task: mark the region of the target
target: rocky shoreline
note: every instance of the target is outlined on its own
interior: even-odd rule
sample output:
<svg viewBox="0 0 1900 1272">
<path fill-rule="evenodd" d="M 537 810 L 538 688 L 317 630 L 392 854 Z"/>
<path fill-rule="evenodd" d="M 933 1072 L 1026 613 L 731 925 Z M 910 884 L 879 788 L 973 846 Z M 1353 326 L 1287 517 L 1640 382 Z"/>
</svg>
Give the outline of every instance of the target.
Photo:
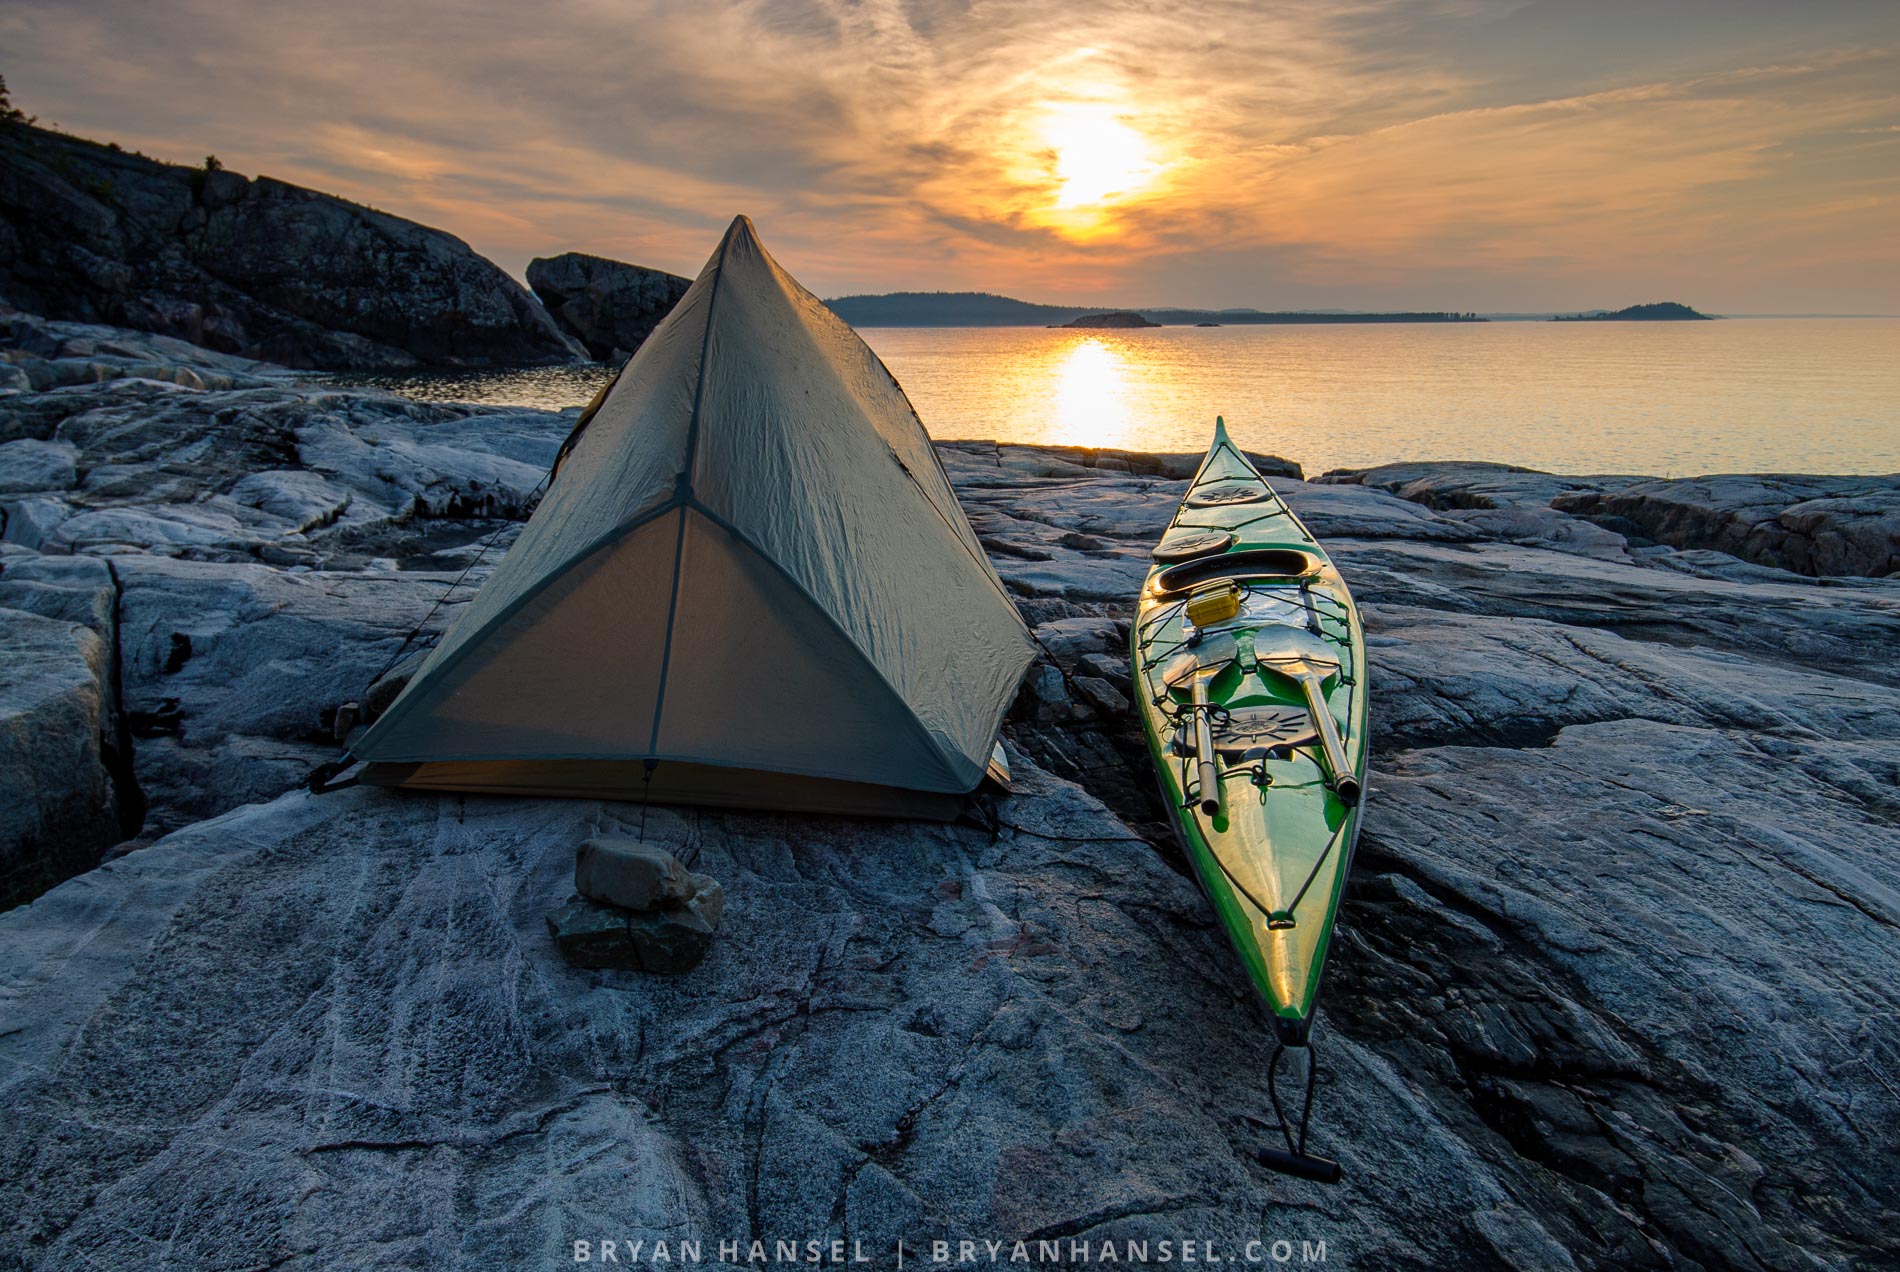
<svg viewBox="0 0 1900 1272">
<path fill-rule="evenodd" d="M 224 168 L 210 155 L 201 168 L 184 167 L 21 122 L 0 120 L 0 299 L 55 319 L 110 323 L 182 339 L 230 354 L 304 368 L 363 369 L 563 363 L 582 360 L 583 350 L 527 291 L 496 266 L 444 231 L 268 177 L 252 179 Z"/>
<path fill-rule="evenodd" d="M 1900 572 L 1900 474 L 1840 476 L 1746 474 L 1674 479 L 1627 476 L 1559 476 L 1500 464 L 1439 462 L 1394 464 L 1325 474 L 1317 481 L 1366 485 L 1456 516 L 1501 538 L 1562 536 L 1578 546 L 1587 541 L 1611 556 L 1620 551 L 1667 564 L 1673 550 L 1708 551 L 1815 578 L 1850 576 L 1884 578 Z M 1593 535 L 1578 524 L 1586 523 L 1605 533 Z"/>
<path fill-rule="evenodd" d="M 333 717 L 404 649 L 448 625 L 531 509 L 572 414 L 429 403 L 302 382 L 284 369 L 133 332 L 0 314 L 0 867 L 18 906 L 0 917 L 0 1082 L 5 1082 L 0 1263 L 340 1264 L 564 1261 L 575 1238 L 849 1238 L 876 1250 L 938 1236 L 1322 1241 L 1344 1267 L 1856 1267 L 1885 1260 L 1900 1213 L 1900 679 L 1893 478 L 1566 478 L 1483 464 L 1403 465 L 1275 483 L 1336 558 L 1367 612 L 1376 748 L 1367 820 L 1324 1005 L 1316 1143 L 1347 1166 L 1335 1190 L 1265 1172 L 1251 1154 L 1272 1142 L 1263 1020 L 1165 831 L 1127 700 L 1126 620 L 1191 458 L 950 442 L 939 451 L 985 548 L 1054 659 L 1033 669 L 1004 733 L 1020 782 L 994 829 L 652 809 L 647 835 L 725 886 L 724 922 L 703 966 L 670 981 L 564 965 L 544 921 L 571 894 L 577 843 L 636 831 L 632 806 L 302 790 L 309 769 L 334 756 Z"/>
</svg>

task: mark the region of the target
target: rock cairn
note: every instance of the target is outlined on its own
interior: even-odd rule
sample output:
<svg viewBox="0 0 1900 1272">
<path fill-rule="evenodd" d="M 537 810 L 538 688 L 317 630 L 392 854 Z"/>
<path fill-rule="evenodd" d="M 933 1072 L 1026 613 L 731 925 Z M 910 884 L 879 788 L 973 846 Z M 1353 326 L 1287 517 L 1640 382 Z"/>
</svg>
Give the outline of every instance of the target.
<svg viewBox="0 0 1900 1272">
<path fill-rule="evenodd" d="M 667 850 L 638 840 L 616 837 L 603 837 L 587 840 L 577 852 L 575 885 L 579 895 L 548 916 L 549 929 L 564 958 L 573 966 L 676 974 L 692 970 L 704 959 L 724 909 L 724 887 L 711 877 L 689 871 Z"/>
</svg>

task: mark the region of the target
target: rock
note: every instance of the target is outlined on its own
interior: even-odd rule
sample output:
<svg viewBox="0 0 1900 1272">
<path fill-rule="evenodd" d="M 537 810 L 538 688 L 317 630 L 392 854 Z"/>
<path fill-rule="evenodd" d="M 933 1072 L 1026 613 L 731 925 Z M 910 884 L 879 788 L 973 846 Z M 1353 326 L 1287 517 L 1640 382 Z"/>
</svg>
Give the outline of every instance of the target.
<svg viewBox="0 0 1900 1272">
<path fill-rule="evenodd" d="M 148 829 L 164 831 L 300 784 L 312 768 L 338 757 L 329 714 L 341 702 L 356 700 L 419 623 L 430 640 L 447 626 L 473 589 L 449 595 L 454 576 L 409 572 L 285 572 L 254 563 L 242 565 L 141 556 L 115 558 L 120 581 L 120 657 L 125 706 L 136 743 L 134 768 L 150 802 Z"/>
<path fill-rule="evenodd" d="M 0 221 L 10 229 L 7 251 L 0 252 L 0 288 L 15 306 L 58 319 L 108 323 L 175 336 L 216 350 L 296 367 L 336 369 L 569 362 L 580 352 L 527 292 L 495 266 L 446 233 L 280 181 L 172 165 L 47 130 L 14 123 L 0 133 Z"/>
<path fill-rule="evenodd" d="M 663 974 L 680 974 L 696 968 L 704 959 L 710 948 L 713 931 L 711 924 L 692 908 L 634 911 L 627 916 L 626 924 L 642 970 Z"/>
<path fill-rule="evenodd" d="M 1073 664 L 1086 654 L 1124 651 L 1127 643 L 1120 628 L 1113 619 L 1095 616 L 1078 616 L 1040 624 L 1035 629 L 1035 636 L 1045 650 L 1066 664 Z"/>
<path fill-rule="evenodd" d="M 109 669 L 109 648 L 86 626 L 14 609 L 0 609 L 0 896 L 9 905 L 94 862 L 101 852 L 121 837 L 115 790 L 106 765 L 106 737 L 111 726 L 103 683 Z"/>
<path fill-rule="evenodd" d="M 1057 478 L 1096 472 L 1114 472 L 1184 481 L 1194 477 L 1204 458 L 1204 453 L 1160 453 L 1131 451 L 1123 449 L 1072 446 L 1007 444 L 983 441 L 949 441 L 937 443 L 938 451 L 961 485 L 980 485 L 992 471 L 1006 481 L 1030 475 Z M 1264 476 L 1300 479 L 1302 472 L 1297 463 L 1264 453 L 1247 452 L 1248 458 Z"/>
<path fill-rule="evenodd" d="M 1098 676 L 1082 674 L 1073 677 L 1078 691 L 1097 710 L 1112 716 L 1125 714 L 1132 708 L 1128 698 L 1106 679 Z"/>
<path fill-rule="evenodd" d="M 5 542 L 37 550 L 48 542 L 54 530 L 71 515 L 71 507 L 64 500 L 53 498 L 29 498 L 0 504 L 0 528 L 3 532 Z"/>
<path fill-rule="evenodd" d="M 1316 480 L 1328 484 L 1354 484 L 1381 489 L 1438 510 L 1470 510 L 1458 518 L 1493 537 L 1601 556 L 1619 556 L 1626 539 L 1690 550 L 1717 550 L 1742 559 L 1804 575 L 1885 577 L 1900 570 L 1900 476 L 1726 475 L 1672 481 L 1630 476 L 1559 476 L 1511 466 L 1465 462 L 1395 464 L 1329 473 Z"/>
<path fill-rule="evenodd" d="M 43 390 L 70 385 L 95 384 L 122 378 L 144 379 L 204 390 L 264 387 L 285 377 L 284 369 L 273 364 L 220 352 L 174 337 L 93 323 L 61 321 L 19 311 L 0 303 L 0 358 L 26 373 L 27 383 L 20 386 Z"/>
<path fill-rule="evenodd" d="M 562 329 L 581 343 L 595 360 L 625 362 L 686 292 L 692 280 L 665 272 L 572 251 L 556 257 L 532 259 L 526 270 L 527 282 Z"/>
<path fill-rule="evenodd" d="M 630 838 L 596 837 L 584 841 L 576 855 L 575 886 L 584 897 L 632 911 L 679 905 L 692 897 L 693 880 L 671 853 L 657 845 Z"/>
<path fill-rule="evenodd" d="M 388 709 L 427 659 L 429 650 L 417 649 L 403 655 L 365 691 L 362 702 L 362 723 L 372 723 Z"/>
<path fill-rule="evenodd" d="M 1076 708 L 1060 668 L 1042 661 L 1033 666 L 1025 679 L 1023 695 L 1030 703 L 1034 718 L 1044 722 L 1069 719 Z"/>
<path fill-rule="evenodd" d="M 1637 483 L 1612 490 L 1575 492 L 1555 499 L 1554 508 L 1615 526 L 1627 525 L 1653 541 L 1681 548 L 1715 549 L 1747 560 L 1811 576 L 1855 575 L 1880 578 L 1900 572 L 1900 475 L 1877 477 L 1836 477 L 1741 475 Z"/>
<path fill-rule="evenodd" d="M 100 559 L 47 556 L 29 551 L 10 551 L 0 557 L 0 608 L 26 611 L 60 621 L 82 625 L 97 635 L 108 650 L 117 648 L 116 616 L 117 584 L 108 563 Z"/>
<path fill-rule="evenodd" d="M 278 564 L 361 564 L 370 557 L 435 536 L 429 524 L 525 515 L 532 509 L 566 426 L 560 415 L 493 408 L 428 406 L 388 394 L 281 385 L 225 392 L 201 392 L 150 381 L 116 381 L 12 399 L 0 397 L 0 435 L 34 440 L 58 434 L 86 476 L 77 488 L 58 495 L 28 496 L 3 505 L 7 541 L 58 552 L 142 551 L 233 560 L 275 559 Z M 492 528 L 461 525 L 429 548 L 454 551 L 486 542 Z"/>
<path fill-rule="evenodd" d="M 627 912 L 615 907 L 584 899 L 575 899 L 547 916 L 547 925 L 563 958 L 572 966 L 595 969 L 640 970 L 641 962 L 630 933 Z"/>
<path fill-rule="evenodd" d="M 27 438 L 0 443 L 0 494 L 53 490 L 58 491 L 70 490 L 77 482 L 74 463 L 77 453 L 70 445 Z"/>
<path fill-rule="evenodd" d="M 717 880 L 708 875 L 694 873 L 689 876 L 691 887 L 691 896 L 685 905 L 710 928 L 717 929 L 724 912 L 725 902 L 724 888 Z"/>
<path fill-rule="evenodd" d="M 1437 510 L 1547 509 L 1559 495 L 1580 491 L 1601 491 L 1644 482 L 1644 477 L 1565 476 L 1509 465 L 1471 461 L 1435 461 L 1386 464 L 1367 468 L 1333 470 L 1313 480 L 1318 484 L 1356 484 L 1384 491 Z"/>
<path fill-rule="evenodd" d="M 1629 546 L 1624 536 L 1588 521 L 1546 508 L 1509 508 L 1494 510 L 1447 511 L 1441 514 L 1444 518 L 1473 528 L 1485 539 L 1542 547 L 1612 560 L 1626 558 Z"/>
</svg>

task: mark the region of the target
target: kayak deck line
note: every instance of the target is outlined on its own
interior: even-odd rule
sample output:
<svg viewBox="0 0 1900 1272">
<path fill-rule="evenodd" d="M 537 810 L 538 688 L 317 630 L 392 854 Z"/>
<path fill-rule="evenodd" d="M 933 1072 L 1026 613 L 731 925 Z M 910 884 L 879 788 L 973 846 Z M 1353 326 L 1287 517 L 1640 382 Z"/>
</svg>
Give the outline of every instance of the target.
<svg viewBox="0 0 1900 1272">
<path fill-rule="evenodd" d="M 1368 753 L 1364 637 L 1350 592 L 1329 555 L 1217 423 L 1213 442 L 1156 547 L 1130 632 L 1136 706 L 1173 827 L 1213 909 L 1270 1016 L 1276 1043 L 1267 1085 L 1287 1146 L 1260 1152 L 1262 1164 L 1310 1178 L 1336 1181 L 1340 1167 L 1304 1152 L 1316 1070 L 1310 1044 L 1320 984 L 1361 821 L 1361 790 Z M 1306 1093 L 1297 1128 L 1281 1106 L 1278 1068 L 1290 1048 L 1307 1054 Z"/>
</svg>

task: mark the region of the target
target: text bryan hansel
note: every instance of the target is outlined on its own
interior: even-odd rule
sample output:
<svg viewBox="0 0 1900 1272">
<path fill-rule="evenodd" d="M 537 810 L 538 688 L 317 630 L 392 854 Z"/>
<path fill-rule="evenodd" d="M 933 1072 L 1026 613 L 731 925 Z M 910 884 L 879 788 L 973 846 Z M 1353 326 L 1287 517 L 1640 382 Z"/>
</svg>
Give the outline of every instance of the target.
<svg viewBox="0 0 1900 1272">
<path fill-rule="evenodd" d="M 802 1263 L 815 1264 L 870 1263 L 860 1241 L 851 1241 L 849 1251 L 843 1238 L 826 1241 L 814 1239 L 803 1241 L 751 1241 L 723 1240 L 718 1245 L 716 1262 L 726 1264 Z M 656 1241 L 607 1239 L 596 1242 L 576 1239 L 573 1243 L 574 1263 L 638 1264 L 702 1263 L 703 1257 L 701 1240 Z"/>
</svg>

